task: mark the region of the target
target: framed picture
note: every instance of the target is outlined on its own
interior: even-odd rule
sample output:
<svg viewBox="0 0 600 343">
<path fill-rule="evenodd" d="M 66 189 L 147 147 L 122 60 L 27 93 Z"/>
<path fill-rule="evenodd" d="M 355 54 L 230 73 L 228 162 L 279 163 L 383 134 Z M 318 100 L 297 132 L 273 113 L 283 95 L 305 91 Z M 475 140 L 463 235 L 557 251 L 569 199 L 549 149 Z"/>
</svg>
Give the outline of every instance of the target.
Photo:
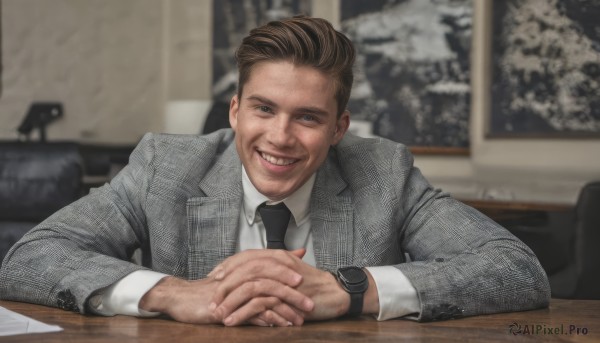
<svg viewBox="0 0 600 343">
<path fill-rule="evenodd" d="M 254 28 L 265 24 L 270 21 L 284 18 L 299 14 L 311 15 L 311 0 L 220 0 L 213 2 L 213 83 L 213 99 L 217 102 L 224 102 L 228 104 L 235 93 L 237 84 L 237 68 L 234 55 L 243 38 L 248 35 L 249 31 Z"/>
<path fill-rule="evenodd" d="M 494 0 L 493 5 L 493 26 L 491 112 L 487 122 L 487 137 L 530 138 L 551 138 L 600 137 L 600 31 L 597 26 L 600 15 L 600 1 L 558 0 Z"/>
<path fill-rule="evenodd" d="M 352 113 L 352 119 L 372 123 L 372 134 L 406 144 L 416 153 L 469 154 L 469 124 L 471 91 L 470 82 L 470 59 L 472 28 L 472 0 L 341 0 L 342 31 L 355 43 L 357 54 L 355 81 L 348 107 Z"/>
</svg>

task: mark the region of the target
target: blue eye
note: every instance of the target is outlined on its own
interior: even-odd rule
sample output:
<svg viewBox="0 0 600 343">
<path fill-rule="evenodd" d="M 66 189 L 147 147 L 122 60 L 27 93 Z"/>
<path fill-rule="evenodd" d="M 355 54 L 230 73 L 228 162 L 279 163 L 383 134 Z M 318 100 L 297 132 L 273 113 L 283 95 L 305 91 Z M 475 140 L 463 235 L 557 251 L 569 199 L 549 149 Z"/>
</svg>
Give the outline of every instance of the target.
<svg viewBox="0 0 600 343">
<path fill-rule="evenodd" d="M 302 120 L 309 121 L 316 121 L 316 117 L 314 115 L 306 114 L 302 116 Z"/>
<path fill-rule="evenodd" d="M 272 111 L 270 107 L 263 105 L 259 106 L 258 105 L 258 109 L 263 112 L 271 113 Z"/>
</svg>

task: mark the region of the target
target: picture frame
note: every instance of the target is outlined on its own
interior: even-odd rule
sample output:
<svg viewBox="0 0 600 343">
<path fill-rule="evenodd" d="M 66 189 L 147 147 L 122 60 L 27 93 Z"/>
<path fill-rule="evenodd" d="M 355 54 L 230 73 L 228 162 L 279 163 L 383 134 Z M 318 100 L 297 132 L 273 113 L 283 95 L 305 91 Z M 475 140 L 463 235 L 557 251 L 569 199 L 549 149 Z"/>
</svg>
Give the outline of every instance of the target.
<svg viewBox="0 0 600 343">
<path fill-rule="evenodd" d="M 600 33 L 597 29 L 597 18 L 600 14 L 600 1 L 582 2 L 574 0 L 554 1 L 520 0 L 494 0 L 493 4 L 492 77 L 490 114 L 486 121 L 486 138 L 600 138 L 600 69 Z"/>
<path fill-rule="evenodd" d="M 340 2 L 341 29 L 355 44 L 357 55 L 354 84 L 348 108 L 352 114 L 352 120 L 372 122 L 372 134 L 405 144 L 416 154 L 469 155 L 470 135 L 471 86 L 470 81 L 473 5 L 471 0 L 447 1 L 417 0 L 373 1 L 345 0 Z"/>
</svg>

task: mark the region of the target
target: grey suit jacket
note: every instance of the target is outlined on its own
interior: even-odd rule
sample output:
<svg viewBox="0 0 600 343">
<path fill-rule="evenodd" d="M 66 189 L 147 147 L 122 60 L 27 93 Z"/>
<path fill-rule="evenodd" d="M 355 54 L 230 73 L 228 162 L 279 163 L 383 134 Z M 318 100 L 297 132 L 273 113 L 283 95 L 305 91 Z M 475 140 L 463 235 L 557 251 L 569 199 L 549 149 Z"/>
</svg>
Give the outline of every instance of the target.
<svg viewBox="0 0 600 343">
<path fill-rule="evenodd" d="M 236 251 L 238 221 L 242 203 L 241 163 L 237 154 L 232 130 L 222 130 L 207 136 L 192 136 L 147 134 L 130 157 L 130 164 L 108 184 L 93 191 L 87 196 L 59 211 L 24 236 L 5 257 L 0 274 L 1 298 L 44 304 L 82 312 L 86 311 L 86 300 L 97 291 L 112 284 L 133 271 L 145 268 L 190 279 L 203 278 L 215 265 Z M 370 266 L 393 265 L 405 274 L 417 290 L 421 305 L 419 321 L 435 320 L 495 312 L 524 310 L 548 306 L 550 292 L 547 278 L 535 256 L 527 246 L 489 219 L 473 209 L 432 188 L 413 164 L 412 156 L 403 145 L 380 139 L 363 139 L 347 134 L 339 145 L 331 148 L 328 158 L 318 171 L 311 198 L 310 217 L 316 263 L 318 268 L 332 271 L 342 266 Z M 142 249 L 143 267 L 127 262 L 136 248 Z M 403 261 L 406 253 L 412 262 Z"/>
</svg>

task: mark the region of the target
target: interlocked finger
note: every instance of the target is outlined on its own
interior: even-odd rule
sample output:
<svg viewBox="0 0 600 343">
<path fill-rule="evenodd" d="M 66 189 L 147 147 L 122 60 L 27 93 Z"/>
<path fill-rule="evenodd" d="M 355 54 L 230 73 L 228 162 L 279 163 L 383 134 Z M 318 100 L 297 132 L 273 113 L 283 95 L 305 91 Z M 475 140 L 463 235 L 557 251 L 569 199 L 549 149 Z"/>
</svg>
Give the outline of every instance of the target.
<svg viewBox="0 0 600 343">
<path fill-rule="evenodd" d="M 230 292 L 247 282 L 260 279 L 270 279 L 292 287 L 298 286 L 302 280 L 302 275 L 275 260 L 267 258 L 253 260 L 239 266 L 222 280 L 211 300 L 216 305 L 220 304 Z"/>
<path fill-rule="evenodd" d="M 244 306 L 253 305 L 260 305 L 264 306 L 267 304 L 260 302 L 255 302 L 256 298 L 276 298 L 278 301 L 298 310 L 300 312 L 310 312 L 314 306 L 314 302 L 308 297 L 296 290 L 279 282 L 267 279 L 262 279 L 244 283 L 228 294 L 221 304 L 216 308 L 215 313 L 222 318 L 226 318 L 234 312 Z M 253 310 L 252 316 L 245 316 L 244 321 L 263 311 L 272 307 L 267 306 L 264 308 L 258 307 Z M 273 307 L 278 304 L 272 304 Z"/>
<path fill-rule="evenodd" d="M 243 324 L 246 322 L 261 326 L 289 326 L 297 322 L 300 326 L 303 322 L 303 317 L 290 308 L 288 305 L 282 304 L 280 300 L 274 297 L 263 297 L 259 298 L 255 298 L 239 308 L 222 321 L 227 326 L 234 326 Z"/>
</svg>

